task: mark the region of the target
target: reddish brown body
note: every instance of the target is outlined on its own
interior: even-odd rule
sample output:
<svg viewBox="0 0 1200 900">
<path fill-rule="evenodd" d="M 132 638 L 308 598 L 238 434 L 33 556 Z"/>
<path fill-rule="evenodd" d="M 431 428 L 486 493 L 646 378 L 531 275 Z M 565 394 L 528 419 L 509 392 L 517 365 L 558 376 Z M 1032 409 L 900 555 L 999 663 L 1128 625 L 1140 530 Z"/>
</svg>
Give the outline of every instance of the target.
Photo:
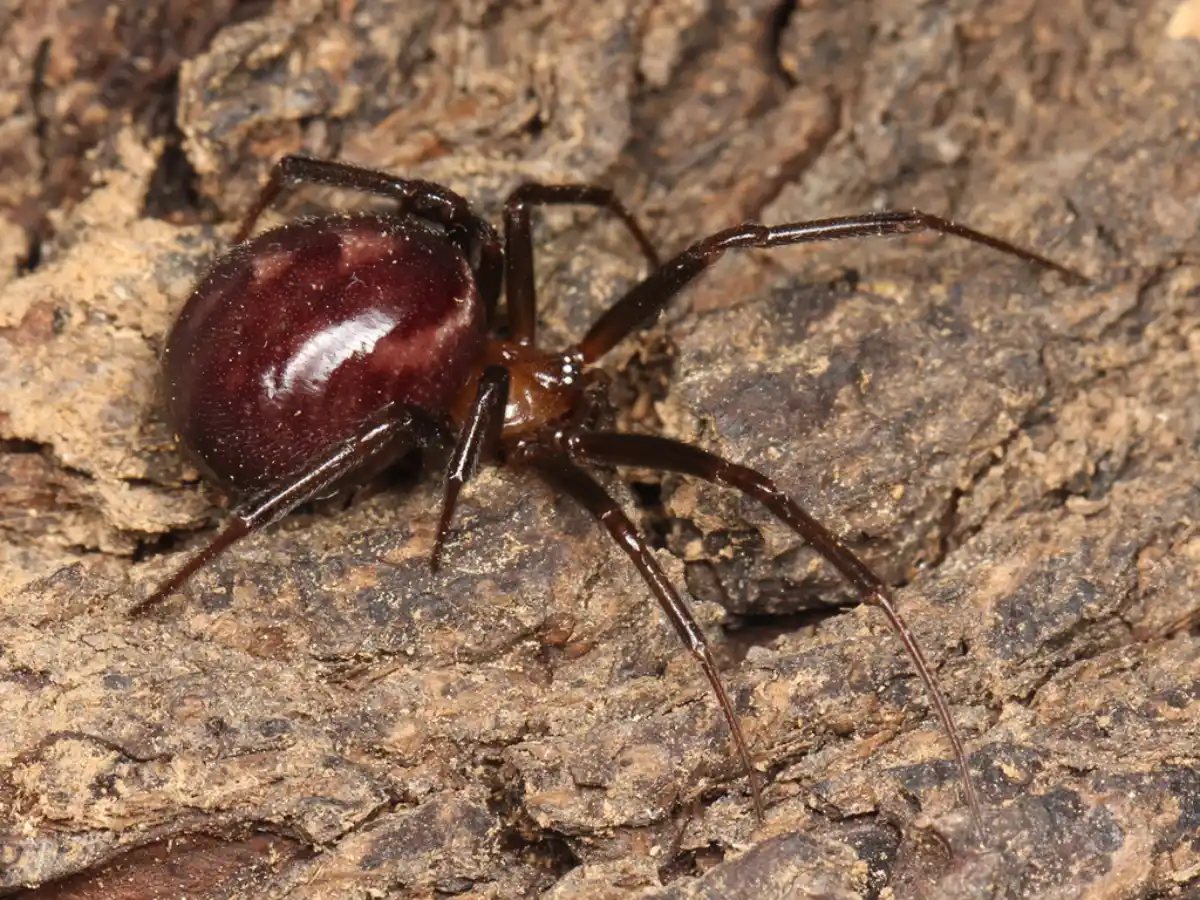
<svg viewBox="0 0 1200 900">
<path fill-rule="evenodd" d="M 351 439 L 362 426 L 390 404 L 413 406 L 439 421 L 475 368 L 486 337 L 486 318 L 472 272 L 462 252 L 419 219 L 360 214 L 293 223 L 266 232 L 223 256 L 193 292 L 171 333 L 164 356 L 169 419 L 185 448 L 216 482 L 245 493 L 279 484 L 334 444 Z"/>
<path fill-rule="evenodd" d="M 290 157 L 280 161 L 230 250 L 198 285 L 169 335 L 164 359 L 169 416 L 185 448 L 214 480 L 249 497 L 221 533 L 138 606 L 143 610 L 164 599 L 227 546 L 347 479 L 360 478 L 421 443 L 456 438 L 446 478 L 442 514 L 431 558 L 433 566 L 448 536 L 459 491 L 482 461 L 522 465 L 588 509 L 632 560 L 711 685 L 748 771 L 757 812 L 764 810 L 748 747 L 701 630 L 633 522 L 585 467 L 589 465 L 630 466 L 676 472 L 730 486 L 758 501 L 819 552 L 886 615 L 902 641 L 950 737 L 976 824 L 982 822 L 965 754 L 931 670 L 880 579 L 839 540 L 761 473 L 668 438 L 597 430 L 591 402 L 584 395 L 585 367 L 656 318 L 669 301 L 728 250 L 935 230 L 971 240 L 1077 278 L 1072 270 L 1000 239 L 914 209 L 768 226 L 749 223 L 702 238 L 662 265 L 639 225 L 609 190 L 591 185 L 525 185 L 512 192 L 505 206 L 504 240 L 455 193 L 441 186 L 329 161 Z M 611 305 L 576 345 L 559 354 L 538 348 L 530 207 L 551 204 L 580 204 L 605 209 L 622 220 L 651 265 L 651 273 Z M 245 241 L 261 213 L 285 186 L 315 182 L 382 195 L 397 203 L 397 212 L 299 220 Z M 510 337 L 490 335 L 502 282 Z"/>
</svg>

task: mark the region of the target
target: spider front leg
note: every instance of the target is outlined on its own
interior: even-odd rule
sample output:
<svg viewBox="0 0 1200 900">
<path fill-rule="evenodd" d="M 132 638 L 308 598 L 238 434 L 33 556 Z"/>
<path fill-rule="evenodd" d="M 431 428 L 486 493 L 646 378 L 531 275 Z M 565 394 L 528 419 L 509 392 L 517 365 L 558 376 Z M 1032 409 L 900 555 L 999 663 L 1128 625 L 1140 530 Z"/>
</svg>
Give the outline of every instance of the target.
<svg viewBox="0 0 1200 900">
<path fill-rule="evenodd" d="M 581 205 L 605 209 L 617 217 L 637 243 L 653 270 L 659 267 L 658 254 L 641 227 L 611 190 L 599 186 L 583 184 L 548 185 L 529 183 L 519 187 L 509 195 L 504 208 L 505 258 L 505 289 L 512 336 L 519 343 L 530 345 L 535 343 L 536 319 L 536 290 L 534 280 L 531 210 L 536 206 L 559 205 Z"/>
<path fill-rule="evenodd" d="M 749 749 L 733 706 L 723 686 L 703 631 L 659 564 L 649 545 L 619 505 L 591 475 L 574 465 L 562 451 L 549 445 L 531 449 L 525 461 L 533 465 L 550 484 L 572 497 L 593 515 L 609 532 L 612 538 L 633 561 L 683 642 L 699 663 L 716 696 L 731 731 L 739 755 L 747 772 L 757 818 L 762 823 L 765 815 L 758 778 Z"/>
<path fill-rule="evenodd" d="M 936 678 L 910 628 L 897 609 L 885 584 L 839 539 L 813 518 L 770 479 L 755 470 L 736 464 L 696 447 L 663 437 L 605 432 L 579 432 L 568 438 L 568 448 L 573 458 L 581 462 L 638 467 L 684 474 L 733 488 L 760 502 L 774 515 L 790 527 L 843 575 L 860 593 L 864 601 L 882 609 L 892 628 L 903 644 L 932 701 L 935 710 L 950 740 L 963 783 L 967 802 L 981 843 L 985 841 L 981 809 L 969 768 L 964 748 Z"/>
<path fill-rule="evenodd" d="M 585 362 L 594 362 L 632 333 L 651 324 L 674 297 L 695 278 L 718 261 L 728 250 L 742 248 L 764 249 L 790 245 L 875 236 L 903 235 L 928 230 L 964 238 L 1060 273 L 1073 280 L 1087 283 L 1089 278 L 1044 256 L 1001 239 L 932 214 L 913 210 L 881 212 L 771 226 L 749 223 L 727 229 L 696 242 L 653 272 L 610 307 L 593 325 L 579 345 Z"/>
</svg>

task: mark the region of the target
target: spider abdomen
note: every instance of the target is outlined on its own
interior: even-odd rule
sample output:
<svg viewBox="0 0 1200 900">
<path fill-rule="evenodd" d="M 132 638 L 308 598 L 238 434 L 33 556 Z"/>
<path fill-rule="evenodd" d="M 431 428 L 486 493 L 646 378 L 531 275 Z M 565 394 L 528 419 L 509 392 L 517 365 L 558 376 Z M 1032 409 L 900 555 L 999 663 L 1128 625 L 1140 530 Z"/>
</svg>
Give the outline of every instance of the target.
<svg viewBox="0 0 1200 900">
<path fill-rule="evenodd" d="M 277 485 L 327 448 L 347 439 L 390 403 L 421 409 L 441 418 L 467 379 L 486 337 L 486 317 L 468 261 L 440 232 L 414 218 L 365 214 L 297 221 L 264 233 L 221 256 L 187 301 L 170 334 L 164 356 L 168 416 L 183 445 L 208 475 L 227 487 L 246 492 Z"/>
</svg>

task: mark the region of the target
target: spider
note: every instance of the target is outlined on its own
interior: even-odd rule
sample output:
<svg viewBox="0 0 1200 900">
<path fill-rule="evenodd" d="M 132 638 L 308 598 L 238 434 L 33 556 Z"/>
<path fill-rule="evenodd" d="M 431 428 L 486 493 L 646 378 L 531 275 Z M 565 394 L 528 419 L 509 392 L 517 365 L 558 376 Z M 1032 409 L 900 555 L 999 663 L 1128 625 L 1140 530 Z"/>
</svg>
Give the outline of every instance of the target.
<svg viewBox="0 0 1200 900">
<path fill-rule="evenodd" d="M 437 569 L 461 490 L 483 461 L 531 472 L 587 509 L 629 556 L 711 686 L 747 775 L 759 821 L 765 811 L 751 754 L 701 628 L 631 519 L 587 468 L 591 466 L 644 468 L 679 473 L 728 486 L 761 503 L 840 571 L 868 603 L 880 608 L 903 644 L 951 742 L 972 819 L 982 838 L 981 812 L 962 744 L 933 672 L 881 579 L 766 475 L 668 437 L 607 431 L 598 373 L 591 367 L 623 340 L 652 324 L 671 300 L 729 250 L 931 231 L 958 236 L 1086 282 L 1072 269 L 996 237 L 921 211 L 890 211 L 777 225 L 741 224 L 697 241 L 663 263 L 639 224 L 610 190 L 590 184 L 524 184 L 508 195 L 503 214 L 503 238 L 458 195 L 444 186 L 329 160 L 287 155 L 278 162 L 227 251 L 193 290 L 167 338 L 163 361 L 168 417 L 180 444 L 206 477 L 241 500 L 223 530 L 132 610 L 138 615 L 173 594 L 190 576 L 238 540 L 341 485 L 360 481 L 423 446 L 452 444 L 431 564 Z M 537 344 L 531 211 L 560 203 L 600 208 L 621 221 L 650 265 L 649 273 L 602 313 L 578 343 L 556 352 Z M 395 209 L 296 220 L 249 238 L 258 219 L 282 191 L 313 183 L 383 196 L 395 202 Z M 508 333 L 497 334 L 497 306 L 503 286 Z"/>
</svg>

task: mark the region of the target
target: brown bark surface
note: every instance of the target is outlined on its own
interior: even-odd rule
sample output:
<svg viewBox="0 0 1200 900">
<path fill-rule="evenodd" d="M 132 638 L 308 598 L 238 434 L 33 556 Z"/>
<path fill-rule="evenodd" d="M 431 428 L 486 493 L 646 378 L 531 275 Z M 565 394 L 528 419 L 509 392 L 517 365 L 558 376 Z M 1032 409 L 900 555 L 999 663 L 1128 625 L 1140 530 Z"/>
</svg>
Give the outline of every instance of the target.
<svg viewBox="0 0 1200 900">
<path fill-rule="evenodd" d="M 1200 12 L 1197 0 L 778 3 L 404 0 L 108 4 L 62 0 L 0 12 L 0 874 L 0 895 L 105 898 L 767 898 L 1188 897 L 1200 890 Z M 176 450 L 157 401 L 157 356 L 172 317 L 279 155 L 303 150 L 450 184 L 495 220 L 505 193 L 522 181 L 597 181 L 616 187 L 666 251 L 745 218 L 770 223 L 912 205 L 1033 246 L 1096 279 L 1086 288 L 956 240 L 920 236 L 730 256 L 675 304 L 659 326 L 607 359 L 627 427 L 661 430 L 763 469 L 847 541 L 892 584 L 948 694 L 985 804 L 988 847 L 976 847 L 948 746 L 897 639 L 805 546 L 753 504 L 705 485 L 636 472 L 637 490 L 609 483 L 660 540 L 659 558 L 709 630 L 765 780 L 766 822 L 757 823 L 727 729 L 705 684 L 625 557 L 580 510 L 522 474 L 488 469 L 468 488 L 441 574 L 427 571 L 439 491 L 437 473 L 401 474 L 349 506 L 320 505 L 240 544 L 149 619 L 129 619 L 127 609 L 211 534 L 221 515 Z M 641 272 L 635 246 L 603 216 L 561 209 L 537 218 L 539 288 L 547 340 L 573 337 Z M 361 206 L 362 198 L 312 190 L 283 211 Z"/>
</svg>

